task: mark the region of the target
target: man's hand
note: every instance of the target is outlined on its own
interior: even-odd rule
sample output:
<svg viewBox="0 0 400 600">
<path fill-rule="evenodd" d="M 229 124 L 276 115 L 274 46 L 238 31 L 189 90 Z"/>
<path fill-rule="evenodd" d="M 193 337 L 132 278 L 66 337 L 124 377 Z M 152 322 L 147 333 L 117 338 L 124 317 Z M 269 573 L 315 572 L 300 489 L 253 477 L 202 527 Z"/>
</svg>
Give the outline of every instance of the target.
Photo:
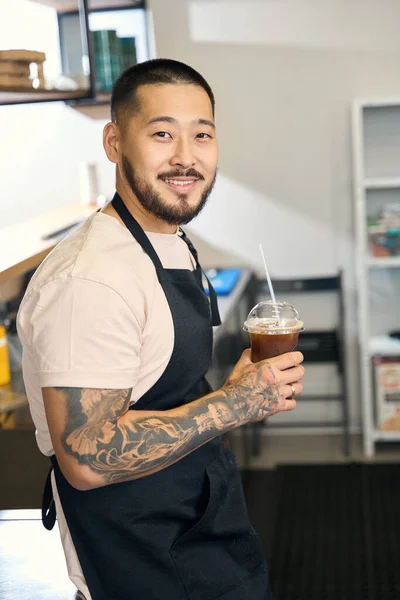
<svg viewBox="0 0 400 600">
<path fill-rule="evenodd" d="M 296 401 L 291 398 L 293 385 L 296 396 L 302 392 L 303 388 L 301 381 L 304 375 L 304 368 L 300 365 L 304 358 L 300 352 L 291 352 L 257 363 L 252 363 L 250 358 L 251 352 L 248 348 L 243 353 L 228 379 L 222 388 L 232 403 L 235 410 L 240 409 L 243 414 L 243 422 L 259 421 L 282 411 L 293 410 L 296 406 Z"/>
</svg>

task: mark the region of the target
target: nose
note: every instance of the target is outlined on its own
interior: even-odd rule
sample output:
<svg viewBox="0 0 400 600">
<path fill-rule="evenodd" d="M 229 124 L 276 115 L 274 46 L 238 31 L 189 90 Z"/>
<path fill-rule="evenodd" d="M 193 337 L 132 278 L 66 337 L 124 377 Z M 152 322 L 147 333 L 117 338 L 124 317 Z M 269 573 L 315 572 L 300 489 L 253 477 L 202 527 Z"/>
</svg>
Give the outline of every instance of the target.
<svg viewBox="0 0 400 600">
<path fill-rule="evenodd" d="M 186 168 L 193 167 L 196 163 L 196 158 L 194 154 L 194 150 L 190 141 L 183 138 L 177 140 L 174 148 L 174 152 L 173 156 L 170 161 L 171 165 L 178 167 Z"/>
</svg>

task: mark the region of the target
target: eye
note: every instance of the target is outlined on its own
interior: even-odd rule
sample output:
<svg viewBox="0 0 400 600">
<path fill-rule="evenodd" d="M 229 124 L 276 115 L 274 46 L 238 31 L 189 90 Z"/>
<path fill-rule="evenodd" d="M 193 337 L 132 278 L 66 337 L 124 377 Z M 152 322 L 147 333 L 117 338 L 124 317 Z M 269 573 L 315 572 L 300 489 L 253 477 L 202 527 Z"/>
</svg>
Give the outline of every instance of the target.
<svg viewBox="0 0 400 600">
<path fill-rule="evenodd" d="M 206 133 L 198 133 L 196 137 L 200 139 L 211 139 L 212 136 L 210 134 Z"/>
<path fill-rule="evenodd" d="M 169 133 L 164 131 L 159 131 L 154 134 L 155 136 L 164 139 L 168 139 L 168 137 L 171 137 Z"/>
</svg>

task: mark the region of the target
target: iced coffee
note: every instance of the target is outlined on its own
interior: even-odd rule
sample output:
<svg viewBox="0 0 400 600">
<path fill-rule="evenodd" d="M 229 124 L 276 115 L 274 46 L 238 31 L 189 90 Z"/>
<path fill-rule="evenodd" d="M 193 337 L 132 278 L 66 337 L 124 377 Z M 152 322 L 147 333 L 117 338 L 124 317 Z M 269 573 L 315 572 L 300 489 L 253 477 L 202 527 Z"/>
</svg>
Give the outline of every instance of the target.
<svg viewBox="0 0 400 600">
<path fill-rule="evenodd" d="M 297 347 L 299 333 L 303 330 L 303 323 L 293 306 L 285 302 L 280 302 L 264 301 L 256 305 L 250 312 L 244 325 L 244 329 L 249 333 L 251 345 L 251 358 L 252 362 L 258 362 L 284 353 L 293 351 Z"/>
</svg>

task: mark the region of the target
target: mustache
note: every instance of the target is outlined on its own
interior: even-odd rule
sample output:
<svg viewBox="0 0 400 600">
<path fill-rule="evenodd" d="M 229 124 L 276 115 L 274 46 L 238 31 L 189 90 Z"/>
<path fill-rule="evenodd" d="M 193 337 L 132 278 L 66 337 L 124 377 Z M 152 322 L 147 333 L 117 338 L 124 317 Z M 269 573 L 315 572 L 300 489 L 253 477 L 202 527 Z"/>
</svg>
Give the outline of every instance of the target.
<svg viewBox="0 0 400 600">
<path fill-rule="evenodd" d="M 178 177 L 192 177 L 199 180 L 204 180 L 204 176 L 193 168 L 191 168 L 185 171 L 176 169 L 172 171 L 166 172 L 159 174 L 157 178 L 162 180 L 167 179 L 172 179 Z"/>
</svg>

